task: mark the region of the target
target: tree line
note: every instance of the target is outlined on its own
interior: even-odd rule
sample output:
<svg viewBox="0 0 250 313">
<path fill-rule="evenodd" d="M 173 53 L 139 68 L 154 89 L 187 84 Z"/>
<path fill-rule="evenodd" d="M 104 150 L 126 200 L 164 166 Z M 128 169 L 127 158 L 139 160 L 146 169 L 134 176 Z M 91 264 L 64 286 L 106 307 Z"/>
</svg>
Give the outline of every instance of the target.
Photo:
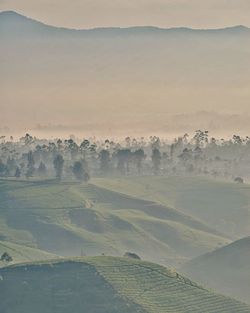
<svg viewBox="0 0 250 313">
<path fill-rule="evenodd" d="M 39 139 L 28 134 L 16 141 L 12 137 L 8 138 L 4 136 L 0 137 L 0 177 L 14 177 L 18 179 L 22 177 L 28 179 L 32 177 L 50 178 L 54 177 L 58 180 L 65 178 L 70 178 L 80 181 L 88 182 L 91 176 L 109 176 L 150 175 L 206 175 L 216 177 L 234 178 L 248 175 L 250 167 L 250 138 L 236 135 L 229 139 L 218 139 L 209 136 L 209 131 L 197 130 L 193 136 L 186 134 L 171 141 L 154 136 L 147 138 L 135 138 L 127 137 L 121 141 L 109 140 L 98 140 L 94 138 L 79 140 L 74 138 L 50 140 L 46 139 Z"/>
</svg>

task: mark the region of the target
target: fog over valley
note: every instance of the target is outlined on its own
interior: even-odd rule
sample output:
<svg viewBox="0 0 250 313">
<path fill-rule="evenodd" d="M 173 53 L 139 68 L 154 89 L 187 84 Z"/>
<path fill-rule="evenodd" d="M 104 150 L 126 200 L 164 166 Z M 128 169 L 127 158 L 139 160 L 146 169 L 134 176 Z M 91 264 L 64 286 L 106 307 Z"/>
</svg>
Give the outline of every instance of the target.
<svg viewBox="0 0 250 313">
<path fill-rule="evenodd" d="M 243 27 L 234 27 L 220 30 L 162 29 L 147 27 L 123 29 L 115 28 L 75 31 L 47 26 L 12 12 L 2 12 L 0 16 L 2 50 L 0 62 L 2 73 L 0 79 L 2 113 L 0 119 L 1 125 L 10 127 L 13 132 L 35 129 L 37 125 L 59 125 L 71 127 L 76 126 L 88 132 L 88 127 L 92 127 L 92 132 L 109 134 L 109 129 L 119 125 L 119 132 L 125 136 L 125 129 L 131 128 L 140 133 L 154 132 L 161 133 L 168 132 L 177 134 L 182 122 L 176 124 L 176 115 L 195 115 L 202 111 L 213 112 L 216 116 L 210 128 L 218 131 L 226 123 L 225 128 L 232 133 L 237 130 L 232 122 L 230 127 L 228 115 L 237 114 L 242 121 L 242 128 L 248 130 L 249 126 L 245 119 L 248 109 L 250 97 L 250 57 L 250 29 Z M 203 117 L 200 122 L 207 126 L 209 119 Z M 189 121 L 184 126 L 189 128 Z M 218 113 L 222 118 L 218 119 Z"/>
</svg>

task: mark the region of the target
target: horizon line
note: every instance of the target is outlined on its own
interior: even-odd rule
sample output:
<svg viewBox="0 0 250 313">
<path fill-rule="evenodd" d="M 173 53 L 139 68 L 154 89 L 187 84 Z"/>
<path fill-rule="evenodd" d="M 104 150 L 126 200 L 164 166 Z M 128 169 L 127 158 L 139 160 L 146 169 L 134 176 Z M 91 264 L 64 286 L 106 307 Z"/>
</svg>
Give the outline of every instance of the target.
<svg viewBox="0 0 250 313">
<path fill-rule="evenodd" d="M 46 26 L 61 29 L 76 31 L 85 31 L 102 30 L 114 29 L 119 30 L 140 29 L 146 28 L 163 31 L 172 30 L 182 30 L 203 31 L 218 31 L 234 29 L 239 28 L 243 29 L 250 30 L 250 27 L 246 26 L 242 24 L 228 26 L 215 28 L 196 28 L 185 26 L 165 27 L 161 27 L 153 25 L 147 25 L 125 26 L 101 26 L 86 28 L 74 28 L 62 26 L 58 26 L 50 24 L 48 24 L 40 20 L 38 20 L 30 16 L 25 15 L 14 10 L 2 10 L 1 12 L 0 10 L 0 15 L 3 14 L 11 14 L 28 19 L 28 20 L 42 24 Z"/>
</svg>

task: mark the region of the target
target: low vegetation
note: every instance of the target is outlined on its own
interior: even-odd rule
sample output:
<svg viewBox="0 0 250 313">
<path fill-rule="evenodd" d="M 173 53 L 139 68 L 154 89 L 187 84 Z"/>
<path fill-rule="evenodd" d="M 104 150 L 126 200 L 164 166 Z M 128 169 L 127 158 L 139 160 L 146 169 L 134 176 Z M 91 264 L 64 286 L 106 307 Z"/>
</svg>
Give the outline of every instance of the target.
<svg viewBox="0 0 250 313">
<path fill-rule="evenodd" d="M 198 286 L 175 272 L 155 264 L 124 258 L 98 257 L 25 264 L 7 267 L 0 270 L 0 290 L 3 301 L 0 302 L 0 311 L 7 313 L 40 313 L 44 312 L 51 313 L 66 313 L 71 312 L 78 313 L 82 312 L 105 313 L 197 313 L 203 312 L 210 313 L 250 313 L 250 307 L 234 300 L 214 293 Z"/>
<path fill-rule="evenodd" d="M 47 252 L 32 248 L 23 245 L 19 245 L 5 241 L 0 241 L 0 267 L 2 267 L 11 264 L 30 261 L 43 260 L 50 259 L 56 256 Z"/>
<path fill-rule="evenodd" d="M 2 200 L 0 204 L 0 238 L 14 243 L 41 249 L 54 254 L 67 256 L 86 255 L 99 255 L 103 253 L 110 255 L 121 256 L 127 251 L 135 252 L 143 258 L 164 264 L 178 265 L 189 259 L 211 250 L 229 242 L 229 238 L 198 220 L 186 215 L 171 207 L 137 197 L 131 196 L 92 184 L 69 182 L 58 182 L 53 180 L 33 181 L 10 181 L 2 180 L 0 184 L 0 196 Z"/>
<path fill-rule="evenodd" d="M 209 225 L 210 225 L 218 231 L 223 233 L 235 240 L 249 235 L 250 231 L 250 184 L 236 184 L 223 180 L 215 180 L 211 178 L 199 177 L 167 176 L 148 176 L 146 177 L 140 177 L 98 178 L 94 180 L 96 185 L 118 192 L 125 193 L 131 196 L 138 197 L 160 203 L 166 206 L 176 208 L 187 215 L 192 216 Z"/>
</svg>

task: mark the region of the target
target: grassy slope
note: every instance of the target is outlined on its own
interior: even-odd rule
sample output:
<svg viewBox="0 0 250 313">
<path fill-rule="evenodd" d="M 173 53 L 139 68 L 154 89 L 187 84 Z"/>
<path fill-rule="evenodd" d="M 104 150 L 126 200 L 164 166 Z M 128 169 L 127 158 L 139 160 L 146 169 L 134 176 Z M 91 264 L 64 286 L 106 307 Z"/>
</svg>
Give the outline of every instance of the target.
<svg viewBox="0 0 250 313">
<path fill-rule="evenodd" d="M 136 252 L 144 258 L 162 263 L 174 263 L 177 258 L 179 262 L 212 250 L 220 245 L 226 244 L 228 240 L 217 232 L 202 223 L 166 206 L 99 187 L 92 184 L 88 185 L 64 182 L 59 185 L 53 181 L 24 182 L 10 181 L 0 181 L 0 239 L 35 247 L 60 255 L 70 256 L 75 255 L 80 255 L 81 251 L 89 255 L 104 254 L 120 255 L 128 250 Z"/>
<path fill-rule="evenodd" d="M 6 252 L 11 256 L 13 260 L 10 264 L 17 263 L 28 261 L 44 260 L 53 258 L 55 255 L 42 251 L 37 249 L 31 248 L 21 245 L 19 245 L 4 241 L 0 241 L 0 256 L 5 252 Z M 0 262 L 0 267 L 6 265 L 6 263 L 1 261 Z"/>
<path fill-rule="evenodd" d="M 249 235 L 250 229 L 250 185 L 246 184 L 242 185 L 228 182 L 217 181 L 210 179 L 203 178 L 179 177 L 135 177 L 133 178 L 111 179 L 96 179 L 95 183 L 100 186 L 104 186 L 115 191 L 122 192 L 135 196 L 156 201 L 169 206 L 180 209 L 184 213 L 195 217 L 210 225 L 222 232 L 236 239 Z"/>
<path fill-rule="evenodd" d="M 200 287 L 172 271 L 158 265 L 146 262 L 136 261 L 123 258 L 98 257 L 96 258 L 88 258 L 18 265 L 0 269 L 0 293 L 3 297 L 0 303 L 0 311 L 7 313 L 66 313 L 70 312 L 75 313 L 85 312 L 92 313 L 194 313 L 250 313 L 250 307 L 232 299 L 217 295 Z"/>
<path fill-rule="evenodd" d="M 195 280 L 207 285 L 209 287 L 217 290 L 222 293 L 235 297 L 243 301 L 250 303 L 250 236 L 237 241 L 229 245 L 212 252 L 199 257 L 189 262 L 182 267 L 182 271 Z"/>
</svg>

